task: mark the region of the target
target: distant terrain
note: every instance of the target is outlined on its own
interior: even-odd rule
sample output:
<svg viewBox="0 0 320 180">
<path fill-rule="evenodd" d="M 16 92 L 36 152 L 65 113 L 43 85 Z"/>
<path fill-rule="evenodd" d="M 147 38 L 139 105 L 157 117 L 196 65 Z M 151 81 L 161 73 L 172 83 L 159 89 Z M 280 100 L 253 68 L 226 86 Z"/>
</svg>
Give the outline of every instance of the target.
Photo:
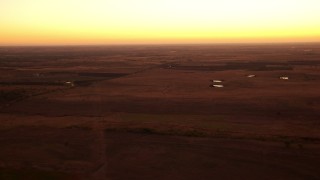
<svg viewBox="0 0 320 180">
<path fill-rule="evenodd" d="M 0 47 L 0 179 L 320 179 L 320 44 L 257 44 L 213 45 L 97 46 L 35 47 Z"/>
</svg>

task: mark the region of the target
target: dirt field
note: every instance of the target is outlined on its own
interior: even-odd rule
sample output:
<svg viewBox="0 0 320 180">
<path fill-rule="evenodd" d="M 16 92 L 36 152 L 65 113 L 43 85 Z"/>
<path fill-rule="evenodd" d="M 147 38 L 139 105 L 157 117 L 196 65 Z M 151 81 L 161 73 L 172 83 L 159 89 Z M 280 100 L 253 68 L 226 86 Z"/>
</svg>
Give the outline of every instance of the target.
<svg viewBox="0 0 320 180">
<path fill-rule="evenodd" d="M 320 44 L 271 44 L 267 45 L 239 44 L 238 45 L 140 46 L 40 47 L 0 47 L 0 179 L 320 179 Z M 225 86 L 222 88 L 213 88 L 213 84 Z M 287 80 L 279 79 L 286 76 Z M 212 82 L 219 79 L 219 83 Z"/>
</svg>

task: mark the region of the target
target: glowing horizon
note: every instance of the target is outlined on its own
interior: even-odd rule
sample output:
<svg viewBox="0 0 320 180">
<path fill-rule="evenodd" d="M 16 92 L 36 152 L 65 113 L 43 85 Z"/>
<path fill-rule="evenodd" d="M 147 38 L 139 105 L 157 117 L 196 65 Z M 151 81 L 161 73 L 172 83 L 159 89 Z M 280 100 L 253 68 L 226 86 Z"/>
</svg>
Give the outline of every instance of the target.
<svg viewBox="0 0 320 180">
<path fill-rule="evenodd" d="M 186 43 L 215 43 L 278 42 L 320 42 L 320 21 L 319 0 L 270 0 L 266 1 L 248 0 L 165 0 L 70 0 L 16 0 L 1 0 L 0 5 L 0 45 L 80 45 L 103 44 L 163 44 Z"/>
</svg>

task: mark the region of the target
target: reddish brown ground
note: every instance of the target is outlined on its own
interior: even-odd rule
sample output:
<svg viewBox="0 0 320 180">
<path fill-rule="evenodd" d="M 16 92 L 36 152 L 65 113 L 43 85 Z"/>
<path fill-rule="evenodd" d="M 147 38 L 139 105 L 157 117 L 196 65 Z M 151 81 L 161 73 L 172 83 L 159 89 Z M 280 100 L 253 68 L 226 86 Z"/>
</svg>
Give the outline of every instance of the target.
<svg viewBox="0 0 320 180">
<path fill-rule="evenodd" d="M 93 47 L 0 47 L 0 179 L 170 179 L 320 179 L 320 92 L 320 44 L 284 44 L 282 45 L 232 45 L 198 46 L 143 46 Z M 210 87 L 212 79 L 222 79 L 225 87 L 220 89 Z M 279 76 L 288 76 L 290 80 L 280 80 Z M 247 78 L 248 74 L 255 74 L 256 78 Z M 67 80 L 74 85 L 66 84 Z"/>
</svg>

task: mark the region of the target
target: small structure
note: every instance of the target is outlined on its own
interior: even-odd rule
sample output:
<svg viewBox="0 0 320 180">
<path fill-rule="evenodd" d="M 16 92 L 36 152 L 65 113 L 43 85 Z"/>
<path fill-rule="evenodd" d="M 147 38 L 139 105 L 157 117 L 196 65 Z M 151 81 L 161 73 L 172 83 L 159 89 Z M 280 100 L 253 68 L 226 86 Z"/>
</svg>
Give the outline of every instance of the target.
<svg viewBox="0 0 320 180">
<path fill-rule="evenodd" d="M 250 74 L 252 75 L 247 75 L 248 78 L 253 78 L 257 76 L 255 75 Z"/>
<path fill-rule="evenodd" d="M 224 81 L 222 80 L 212 80 L 213 83 L 222 83 Z"/>
<path fill-rule="evenodd" d="M 214 85 L 216 84 L 212 85 L 212 87 L 217 88 L 223 88 L 225 86 L 223 85 Z"/>
<path fill-rule="evenodd" d="M 282 76 L 278 79 L 285 80 L 289 80 L 289 77 L 285 76 Z"/>
<path fill-rule="evenodd" d="M 74 85 L 74 83 L 70 81 L 66 81 L 65 83 L 68 87 L 69 86 L 73 87 Z"/>
<path fill-rule="evenodd" d="M 218 88 L 222 88 L 225 86 L 221 84 L 224 80 L 211 80 L 213 84 L 211 85 L 209 86 L 211 87 Z"/>
</svg>

